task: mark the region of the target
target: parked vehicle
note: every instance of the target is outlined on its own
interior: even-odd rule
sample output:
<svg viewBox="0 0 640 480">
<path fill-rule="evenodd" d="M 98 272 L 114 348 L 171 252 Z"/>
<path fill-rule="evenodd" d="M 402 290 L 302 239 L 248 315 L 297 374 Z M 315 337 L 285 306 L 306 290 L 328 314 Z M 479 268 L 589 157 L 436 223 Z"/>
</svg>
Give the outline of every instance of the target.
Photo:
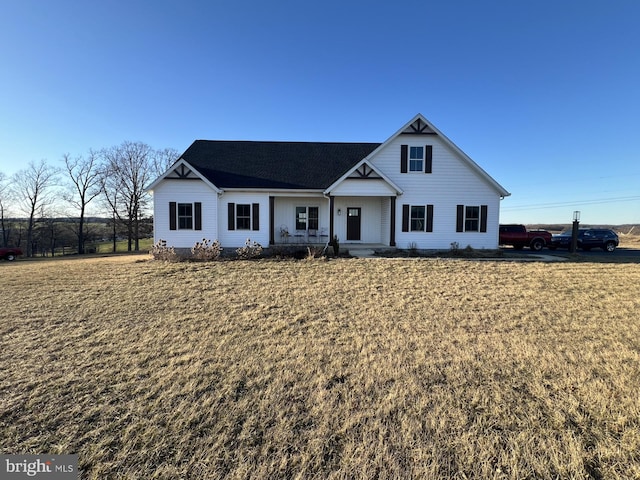
<svg viewBox="0 0 640 480">
<path fill-rule="evenodd" d="M 547 230 L 527 230 L 524 225 L 514 224 L 499 225 L 499 245 L 511 245 L 516 249 L 521 249 L 526 246 L 535 251 L 539 251 L 546 246 L 550 244 L 552 236 Z"/>
<path fill-rule="evenodd" d="M 608 252 L 613 252 L 619 244 L 619 240 L 618 236 L 613 230 L 607 229 L 600 229 L 591 228 L 587 229 L 579 229 L 577 240 L 577 247 L 585 251 L 588 251 L 593 248 L 600 248 Z M 562 248 L 570 249 L 572 240 L 572 230 L 568 230 L 559 234 L 553 235 L 550 246 L 551 249 Z"/>
<path fill-rule="evenodd" d="M 0 258 L 10 261 L 14 261 L 17 257 L 18 256 L 23 254 L 22 250 L 18 248 L 8 248 L 0 247 Z"/>
</svg>

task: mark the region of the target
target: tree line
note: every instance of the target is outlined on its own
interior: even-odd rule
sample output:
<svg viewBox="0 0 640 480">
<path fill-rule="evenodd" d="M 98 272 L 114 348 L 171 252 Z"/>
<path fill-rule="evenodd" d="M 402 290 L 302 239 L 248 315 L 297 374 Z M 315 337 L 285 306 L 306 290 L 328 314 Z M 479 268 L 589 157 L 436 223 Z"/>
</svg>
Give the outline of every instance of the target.
<svg viewBox="0 0 640 480">
<path fill-rule="evenodd" d="M 60 166 L 52 165 L 45 160 L 31 162 L 23 169 L 10 176 L 0 171 L 0 241 L 3 247 L 21 247 L 27 257 L 31 257 L 45 249 L 42 244 L 43 233 L 62 222 L 72 231 L 78 254 L 86 253 L 88 215 L 110 217 L 111 236 L 114 242 L 119 235 L 126 237 L 128 251 L 139 250 L 139 240 L 150 232 L 143 226 L 149 223 L 150 209 L 150 195 L 144 190 L 155 178 L 163 173 L 180 155 L 176 150 L 169 148 L 157 150 L 144 143 L 126 141 L 119 145 L 99 150 L 91 150 L 85 155 L 73 156 L 65 153 L 60 161 Z M 46 247 L 54 248 L 55 240 L 50 240 L 52 244 Z M 56 235 L 44 235 L 48 240 Z"/>
</svg>

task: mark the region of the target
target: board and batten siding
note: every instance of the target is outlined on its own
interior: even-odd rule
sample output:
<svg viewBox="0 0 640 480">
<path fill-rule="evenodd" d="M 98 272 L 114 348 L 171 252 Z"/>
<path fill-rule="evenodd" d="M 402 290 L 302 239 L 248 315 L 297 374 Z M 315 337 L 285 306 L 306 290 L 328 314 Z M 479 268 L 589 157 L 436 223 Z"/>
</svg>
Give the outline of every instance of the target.
<svg viewBox="0 0 640 480">
<path fill-rule="evenodd" d="M 383 206 L 382 205 L 384 199 L 377 197 L 366 197 L 357 196 L 353 197 L 336 197 L 334 208 L 334 233 L 342 243 L 347 243 L 347 208 L 361 208 L 361 239 L 358 243 L 379 243 L 388 242 L 388 235 L 383 235 L 382 227 L 384 223 L 382 217 Z M 338 210 L 341 210 L 341 215 L 337 215 Z"/>
<path fill-rule="evenodd" d="M 296 207 L 318 207 L 318 234 L 323 233 L 328 236 L 329 228 L 329 199 L 319 194 L 316 196 L 284 197 L 276 196 L 274 200 L 274 239 L 276 243 L 280 243 L 284 241 L 280 234 L 281 229 L 286 229 L 292 237 L 296 235 Z"/>
<path fill-rule="evenodd" d="M 198 180 L 165 179 L 154 188 L 154 244 L 163 239 L 170 246 L 177 248 L 191 248 L 196 243 L 205 239 L 213 241 L 218 239 L 218 207 L 217 194 L 205 182 Z M 173 201 L 177 204 L 184 203 L 201 203 L 201 230 L 195 230 L 195 218 L 193 223 L 194 229 L 179 229 L 171 230 L 170 225 L 170 205 Z"/>
<path fill-rule="evenodd" d="M 395 195 L 396 193 L 387 182 L 381 179 L 346 179 L 331 191 L 331 195 L 336 196 L 386 196 Z"/>
<path fill-rule="evenodd" d="M 498 247 L 500 195 L 488 182 L 435 135 L 400 135 L 384 146 L 370 161 L 405 193 L 397 197 L 396 210 L 396 244 L 398 248 L 408 248 L 414 245 L 420 249 L 450 249 L 453 242 L 457 242 L 461 248 L 467 247 L 493 249 Z M 434 205 L 433 232 L 402 232 L 402 207 L 406 205 Z M 421 146 L 432 145 L 432 173 L 416 172 L 401 173 L 401 148 L 402 144 L 412 146 Z M 487 205 L 487 232 L 456 232 L 457 205 L 476 206 Z"/>
</svg>

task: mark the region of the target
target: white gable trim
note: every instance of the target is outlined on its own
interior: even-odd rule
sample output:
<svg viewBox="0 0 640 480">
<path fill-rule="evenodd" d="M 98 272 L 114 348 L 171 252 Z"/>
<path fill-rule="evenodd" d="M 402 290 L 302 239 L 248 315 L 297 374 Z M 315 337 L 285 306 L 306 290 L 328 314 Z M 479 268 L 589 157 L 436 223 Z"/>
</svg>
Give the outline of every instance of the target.
<svg viewBox="0 0 640 480">
<path fill-rule="evenodd" d="M 208 186 L 218 194 L 222 193 L 222 190 L 217 187 L 201 174 L 185 160 L 181 158 L 176 162 L 144 190 L 153 192 L 155 187 L 161 182 L 168 179 L 198 179 L 203 181 Z M 177 175 L 172 177 L 172 174 Z"/>
<path fill-rule="evenodd" d="M 374 178 L 383 180 L 386 183 L 396 192 L 396 195 L 402 195 L 403 191 L 382 172 L 366 159 L 372 156 L 370 155 L 359 162 L 350 169 L 341 177 L 323 192 L 326 195 L 330 195 L 333 190 L 334 190 L 360 168 L 365 166 L 378 176 Z"/>
<path fill-rule="evenodd" d="M 434 133 L 441 138 L 443 142 L 461 158 L 463 162 L 467 164 L 476 174 L 494 188 L 500 196 L 505 197 L 510 196 L 509 192 L 497 182 L 485 171 L 440 131 L 420 113 L 414 117 L 383 143 L 366 157 L 362 161 L 368 161 L 377 155 L 377 153 L 408 129 L 415 122 L 419 120 L 425 123 L 426 127 L 425 131 L 428 133 Z"/>
</svg>

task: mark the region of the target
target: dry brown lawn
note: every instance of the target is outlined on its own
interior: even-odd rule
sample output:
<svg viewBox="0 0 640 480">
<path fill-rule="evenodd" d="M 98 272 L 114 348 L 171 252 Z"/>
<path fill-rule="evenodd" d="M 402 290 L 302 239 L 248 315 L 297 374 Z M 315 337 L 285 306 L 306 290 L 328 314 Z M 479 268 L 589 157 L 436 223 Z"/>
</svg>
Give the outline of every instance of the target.
<svg viewBox="0 0 640 480">
<path fill-rule="evenodd" d="M 626 234 L 619 232 L 620 247 L 631 248 L 636 248 L 634 249 L 640 248 L 640 235 L 636 234 Z"/>
<path fill-rule="evenodd" d="M 522 263 L 503 261 L 350 259 L 325 261 L 248 261 L 166 264 L 135 257 L 1 263 L 2 295 L 0 302 L 0 453 L 79 453 L 83 479 L 211 479 L 316 478 L 369 479 L 450 478 L 527 479 L 640 478 L 640 264 Z"/>
</svg>

